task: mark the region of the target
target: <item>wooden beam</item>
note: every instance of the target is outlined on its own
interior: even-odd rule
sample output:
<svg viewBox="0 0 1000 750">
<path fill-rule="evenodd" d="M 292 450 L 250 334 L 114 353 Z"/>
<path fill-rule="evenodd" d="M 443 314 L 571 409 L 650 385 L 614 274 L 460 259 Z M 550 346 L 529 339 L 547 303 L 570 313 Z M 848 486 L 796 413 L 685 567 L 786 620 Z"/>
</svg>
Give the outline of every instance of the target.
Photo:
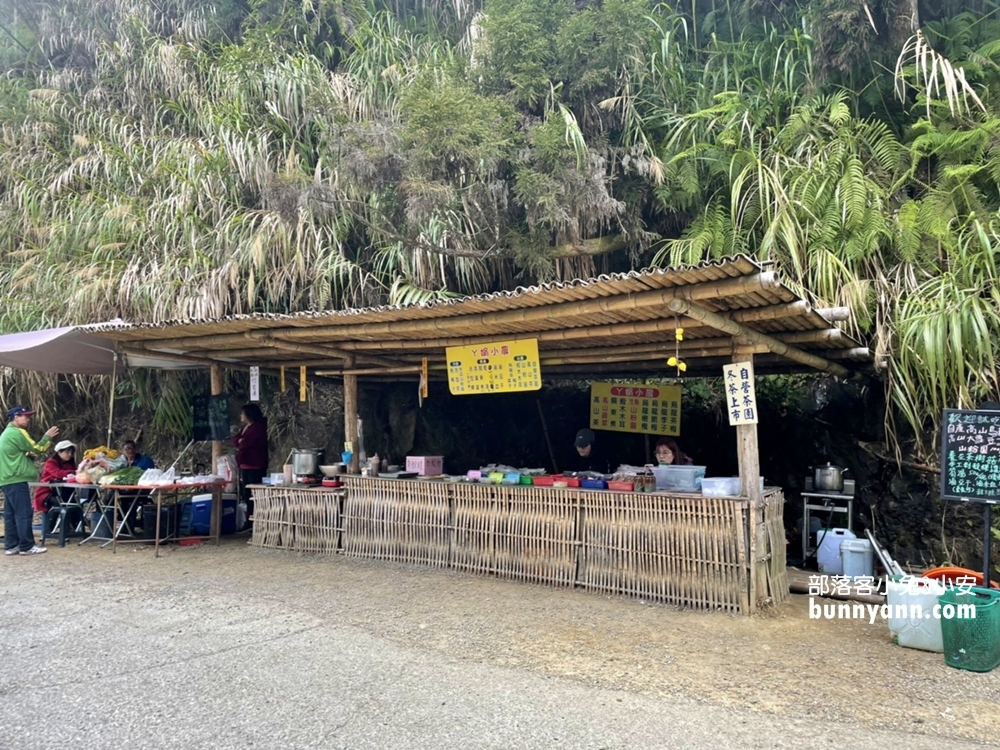
<svg viewBox="0 0 1000 750">
<path fill-rule="evenodd" d="M 742 494 L 750 499 L 750 509 L 754 509 L 761 500 L 759 452 L 757 424 L 737 424 L 736 434 L 738 465 Z M 749 558 L 755 565 L 760 551 L 756 549 L 757 535 L 756 513 L 751 510 L 749 523 L 747 527 Z M 749 362 L 753 366 L 754 354 L 745 347 L 753 343 L 749 337 L 739 336 L 738 343 L 743 346 L 735 350 L 732 356 L 732 362 Z M 754 611 L 758 598 L 757 589 L 757 577 L 753 569 L 748 571 L 749 611 Z"/>
<path fill-rule="evenodd" d="M 353 474 L 359 474 L 359 450 L 357 425 L 358 415 L 358 405 L 357 401 L 358 391 L 358 381 L 356 375 L 344 375 L 343 381 L 345 433 L 345 440 L 352 444 L 352 459 L 348 471 Z"/>
<path fill-rule="evenodd" d="M 834 363 L 815 355 L 808 353 L 766 334 L 750 329 L 739 323 L 704 309 L 685 300 L 674 299 L 668 304 L 668 308 L 674 312 L 696 318 L 706 324 L 731 335 L 744 337 L 748 343 L 765 345 L 770 351 L 804 365 L 828 372 L 839 377 L 850 377 L 849 371 L 841 365 Z"/>
<path fill-rule="evenodd" d="M 219 364 L 213 363 L 210 367 L 210 390 L 212 395 L 222 395 L 224 391 L 222 368 Z M 223 447 L 222 441 L 212 440 L 212 461 L 209 473 L 215 472 L 222 455 Z M 221 516 L 221 501 L 217 507 L 213 502 L 213 510 L 210 521 L 210 534 L 214 534 L 218 533 L 217 525 Z"/>
</svg>

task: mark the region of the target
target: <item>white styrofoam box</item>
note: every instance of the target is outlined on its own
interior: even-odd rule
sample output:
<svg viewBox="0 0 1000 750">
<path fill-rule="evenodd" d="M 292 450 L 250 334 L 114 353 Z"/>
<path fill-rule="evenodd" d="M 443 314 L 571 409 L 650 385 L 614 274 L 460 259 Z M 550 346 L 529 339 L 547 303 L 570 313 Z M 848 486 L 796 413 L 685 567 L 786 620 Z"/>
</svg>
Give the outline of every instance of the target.
<svg viewBox="0 0 1000 750">
<path fill-rule="evenodd" d="M 739 496 L 740 492 L 740 477 L 703 477 L 701 484 L 702 495 L 707 496 L 724 497 Z"/>
</svg>

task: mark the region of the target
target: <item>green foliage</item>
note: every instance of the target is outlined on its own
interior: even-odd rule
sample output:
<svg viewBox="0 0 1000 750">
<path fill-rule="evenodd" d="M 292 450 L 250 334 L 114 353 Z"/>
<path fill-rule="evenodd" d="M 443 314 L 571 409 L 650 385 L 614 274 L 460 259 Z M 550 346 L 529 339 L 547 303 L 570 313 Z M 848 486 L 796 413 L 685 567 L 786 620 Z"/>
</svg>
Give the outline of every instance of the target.
<svg viewBox="0 0 1000 750">
<path fill-rule="evenodd" d="M 856 313 L 852 332 L 868 340 L 886 369 L 886 387 L 924 454 L 930 454 L 939 409 L 997 396 L 996 342 L 1000 340 L 996 269 L 1000 218 L 1000 18 L 987 0 L 907 3 L 905 16 L 895 0 L 795 0 L 656 4 L 648 0 L 419 0 L 220 1 L 56 0 L 26 3 L 0 2 L 0 172 L 0 329 L 11 330 L 120 316 L 144 320 L 426 301 L 604 270 L 696 262 L 741 252 L 773 262 L 817 305 L 850 304 Z M 177 423 L 184 406 L 168 393 L 155 397 L 164 425 Z M 598 259 L 577 251 L 587 243 L 613 249 Z"/>
</svg>

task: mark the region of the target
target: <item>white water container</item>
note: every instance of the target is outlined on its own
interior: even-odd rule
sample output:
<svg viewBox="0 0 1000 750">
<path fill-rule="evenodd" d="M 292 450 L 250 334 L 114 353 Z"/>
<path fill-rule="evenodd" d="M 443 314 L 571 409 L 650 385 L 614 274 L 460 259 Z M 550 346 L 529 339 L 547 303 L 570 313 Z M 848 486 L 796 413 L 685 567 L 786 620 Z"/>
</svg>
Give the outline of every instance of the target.
<svg viewBox="0 0 1000 750">
<path fill-rule="evenodd" d="M 874 550 L 871 542 L 866 539 L 843 540 L 840 549 L 844 575 L 856 580 L 861 577 L 872 577 L 874 572 Z"/>
<path fill-rule="evenodd" d="M 819 572 L 823 574 L 841 576 L 844 572 L 841 545 L 844 541 L 856 539 L 856 535 L 848 529 L 839 528 L 822 529 L 816 533 L 818 545 L 817 560 Z"/>
<path fill-rule="evenodd" d="M 888 623 L 889 630 L 898 645 L 910 648 L 943 653 L 943 639 L 940 619 L 933 617 L 934 606 L 938 603 L 938 596 L 945 594 L 945 586 L 938 580 L 905 576 L 893 576 L 887 583 L 887 591 L 886 602 L 890 609 Z"/>
</svg>

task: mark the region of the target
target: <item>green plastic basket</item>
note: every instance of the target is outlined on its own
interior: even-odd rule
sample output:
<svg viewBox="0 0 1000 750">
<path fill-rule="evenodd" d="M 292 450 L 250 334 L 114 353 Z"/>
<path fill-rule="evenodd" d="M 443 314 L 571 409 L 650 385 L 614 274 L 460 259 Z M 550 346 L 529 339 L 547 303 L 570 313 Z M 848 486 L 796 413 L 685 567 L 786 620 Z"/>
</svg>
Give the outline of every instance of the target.
<svg viewBox="0 0 1000 750">
<path fill-rule="evenodd" d="M 938 598 L 941 609 L 941 623 L 945 662 L 952 667 L 978 672 L 988 672 L 1000 665 L 1000 592 L 972 586 L 970 589 L 950 588 Z M 947 606 L 974 605 L 976 618 L 945 617 L 948 611 Z"/>
</svg>

